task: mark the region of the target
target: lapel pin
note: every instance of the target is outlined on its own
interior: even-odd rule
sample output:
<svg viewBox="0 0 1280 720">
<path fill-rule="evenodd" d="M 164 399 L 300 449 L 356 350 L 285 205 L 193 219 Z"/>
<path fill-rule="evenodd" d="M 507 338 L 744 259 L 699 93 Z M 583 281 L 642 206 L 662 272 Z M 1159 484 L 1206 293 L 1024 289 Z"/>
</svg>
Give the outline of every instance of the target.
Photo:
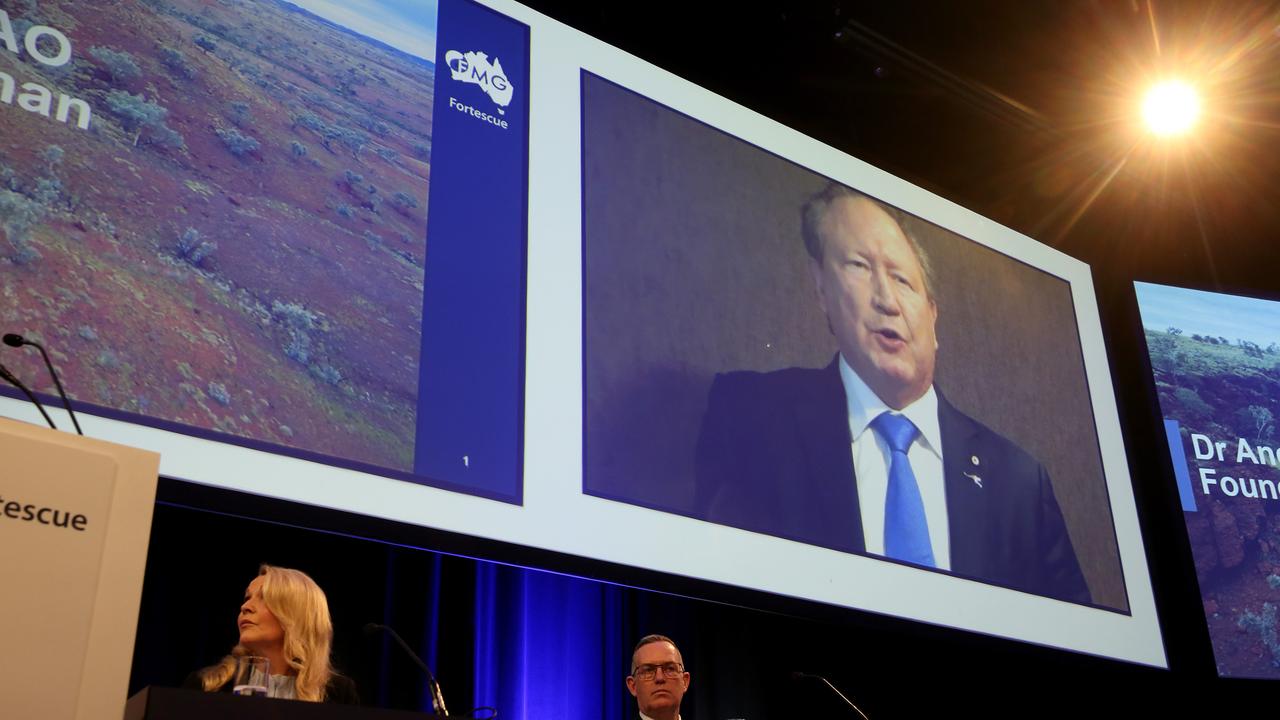
<svg viewBox="0 0 1280 720">
<path fill-rule="evenodd" d="M 977 487 L 982 488 L 983 486 L 981 477 L 975 474 L 969 473 L 964 473 L 965 477 L 971 478 Z"/>
<path fill-rule="evenodd" d="M 976 466 L 980 465 L 980 461 L 977 455 L 972 455 L 970 459 L 972 465 Z"/>
</svg>

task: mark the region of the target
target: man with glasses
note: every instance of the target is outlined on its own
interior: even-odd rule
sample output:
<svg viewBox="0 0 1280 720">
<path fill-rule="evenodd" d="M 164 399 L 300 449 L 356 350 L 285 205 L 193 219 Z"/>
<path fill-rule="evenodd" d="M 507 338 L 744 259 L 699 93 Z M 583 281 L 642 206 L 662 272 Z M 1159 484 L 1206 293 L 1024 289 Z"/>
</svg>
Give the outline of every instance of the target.
<svg viewBox="0 0 1280 720">
<path fill-rule="evenodd" d="M 690 674 L 685 670 L 681 654 L 672 640 L 662 635 L 651 634 L 642 638 L 634 648 L 631 673 L 626 679 L 628 690 L 636 698 L 641 720 L 680 720 L 680 703 L 690 683 Z"/>
</svg>

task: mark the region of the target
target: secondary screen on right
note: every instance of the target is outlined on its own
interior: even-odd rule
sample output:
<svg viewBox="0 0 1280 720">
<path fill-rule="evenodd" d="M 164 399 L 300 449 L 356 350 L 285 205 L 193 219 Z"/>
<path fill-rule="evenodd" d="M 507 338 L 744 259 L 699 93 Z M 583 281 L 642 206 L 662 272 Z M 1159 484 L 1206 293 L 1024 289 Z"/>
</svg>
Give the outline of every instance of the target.
<svg viewBox="0 0 1280 720">
<path fill-rule="evenodd" d="M 1161 411 L 1219 675 L 1229 677 L 1280 678 L 1280 640 L 1277 636 L 1277 606 L 1280 602 L 1280 474 L 1276 417 L 1280 412 L 1280 301 L 1136 282 L 1136 292 Z"/>
</svg>

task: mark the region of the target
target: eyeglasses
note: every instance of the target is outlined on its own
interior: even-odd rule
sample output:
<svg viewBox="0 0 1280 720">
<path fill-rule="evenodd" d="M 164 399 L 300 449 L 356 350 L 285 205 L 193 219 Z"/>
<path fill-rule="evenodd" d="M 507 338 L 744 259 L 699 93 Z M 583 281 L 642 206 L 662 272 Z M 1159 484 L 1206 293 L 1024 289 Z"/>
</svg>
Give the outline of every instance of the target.
<svg viewBox="0 0 1280 720">
<path fill-rule="evenodd" d="M 660 671 L 666 679 L 676 679 L 681 678 L 684 672 L 683 666 L 677 663 L 668 663 L 661 665 L 646 664 L 638 666 L 632 671 L 632 676 L 637 680 L 646 681 L 653 680 Z"/>
</svg>

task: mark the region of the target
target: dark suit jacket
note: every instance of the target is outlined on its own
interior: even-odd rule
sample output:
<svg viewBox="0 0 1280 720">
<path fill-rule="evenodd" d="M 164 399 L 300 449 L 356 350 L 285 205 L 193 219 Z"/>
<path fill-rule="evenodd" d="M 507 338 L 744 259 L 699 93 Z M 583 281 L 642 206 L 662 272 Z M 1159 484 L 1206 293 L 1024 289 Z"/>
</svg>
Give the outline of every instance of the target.
<svg viewBox="0 0 1280 720">
<path fill-rule="evenodd" d="M 848 424 L 847 405 L 837 360 L 824 369 L 791 368 L 769 373 L 735 372 L 718 375 L 713 382 L 697 452 L 696 516 L 718 523 L 852 553 L 865 553 Z M 953 407 L 939 392 L 939 420 L 942 438 L 952 573 L 997 585 L 1080 603 L 1090 603 L 1090 596 L 1044 466 L 1019 447 Z M 981 486 L 965 473 L 981 477 Z"/>
</svg>

